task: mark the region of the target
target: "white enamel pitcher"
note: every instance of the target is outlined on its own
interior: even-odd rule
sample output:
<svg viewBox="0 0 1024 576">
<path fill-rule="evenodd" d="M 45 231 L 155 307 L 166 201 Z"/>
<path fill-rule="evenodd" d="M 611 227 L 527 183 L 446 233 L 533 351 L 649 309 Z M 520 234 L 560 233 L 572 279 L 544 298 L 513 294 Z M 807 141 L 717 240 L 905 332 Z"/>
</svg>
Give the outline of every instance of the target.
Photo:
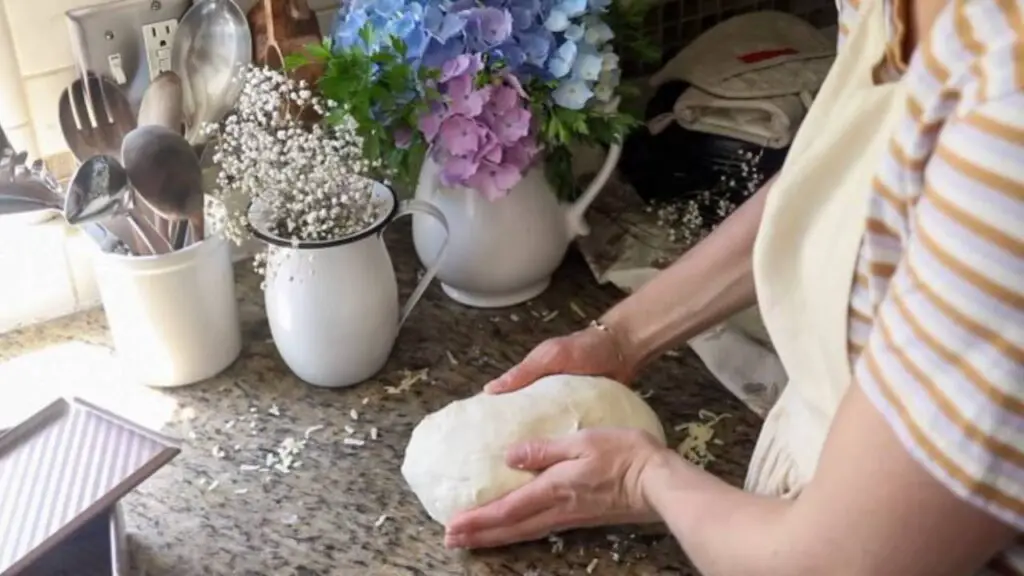
<svg viewBox="0 0 1024 576">
<path fill-rule="evenodd" d="M 419 258 L 425 265 L 437 263 L 444 245 L 449 247 L 437 275 L 445 292 L 456 301 L 469 306 L 488 308 L 511 306 L 534 298 L 546 289 L 553 273 L 561 263 L 572 240 L 589 232 L 583 215 L 607 182 L 619 161 L 621 146 L 611 145 L 600 170 L 577 201 L 561 204 L 546 177 L 543 161 L 530 169 L 506 197 L 492 202 L 478 192 L 464 187 L 444 187 L 439 180 L 440 167 L 428 157 L 424 164 L 417 184 L 416 198 L 438 207 L 449 223 L 451 234 L 435 220 L 416 216 L 413 221 L 414 244 Z"/>
<path fill-rule="evenodd" d="M 417 213 L 432 218 L 443 231 L 449 228 L 445 216 L 431 204 L 418 200 L 408 200 L 399 204 L 393 190 L 379 183 L 374 186 L 374 200 L 382 204 L 384 216 L 364 230 L 332 241 L 294 243 L 268 233 L 268 215 L 264 206 L 254 203 L 248 212 L 254 236 L 270 244 L 265 289 L 266 311 L 273 340 L 285 363 L 303 381 L 320 387 L 346 387 L 365 381 L 383 368 L 393 347 L 400 328 L 424 293 L 444 259 L 446 241 L 441 242 L 440 257 L 428 269 L 404 305 L 400 307 L 397 282 L 391 259 L 382 237 L 384 230 L 396 218 Z"/>
</svg>

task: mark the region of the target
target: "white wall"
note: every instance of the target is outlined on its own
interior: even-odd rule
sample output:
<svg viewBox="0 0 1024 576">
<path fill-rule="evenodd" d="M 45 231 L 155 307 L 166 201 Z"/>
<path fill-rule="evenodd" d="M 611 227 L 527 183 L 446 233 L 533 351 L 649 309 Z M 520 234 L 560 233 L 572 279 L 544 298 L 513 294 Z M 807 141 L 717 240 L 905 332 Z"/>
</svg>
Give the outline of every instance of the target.
<svg viewBox="0 0 1024 576">
<path fill-rule="evenodd" d="M 97 0 L 0 0 L 0 100 L 0 123 L 11 138 L 23 149 L 28 150 L 33 157 L 47 157 L 63 153 L 66 149 L 60 131 L 56 111 L 60 93 L 75 77 L 73 61 L 64 13 L 70 9 L 96 3 Z"/>
<path fill-rule="evenodd" d="M 74 163 L 61 134 L 57 112 L 60 93 L 76 76 L 64 12 L 71 9 L 96 4 L 103 0 L 0 0 L 0 124 L 16 149 L 28 151 L 31 158 L 44 158 L 61 179 L 70 176 Z M 0 333 L 28 324 L 44 321 L 98 305 L 99 299 L 90 262 L 94 246 L 91 239 L 68 225 L 60 218 L 41 224 L 31 224 L 23 218 L 0 217 Z M 252 253 L 252 246 L 235 252 L 236 260 Z"/>
<path fill-rule="evenodd" d="M 60 93 L 74 78 L 74 69 L 64 14 L 67 9 L 91 3 L 87 0 L 0 0 L 0 124 L 17 149 L 28 151 L 32 158 L 50 158 L 54 168 L 66 173 L 71 166 L 58 122 L 57 105 Z M 56 317 L 98 304 L 98 299 L 86 253 L 88 239 L 57 220 L 50 223 L 30 226 L 21 219 L 0 219 L 0 332 L 24 324 Z"/>
</svg>

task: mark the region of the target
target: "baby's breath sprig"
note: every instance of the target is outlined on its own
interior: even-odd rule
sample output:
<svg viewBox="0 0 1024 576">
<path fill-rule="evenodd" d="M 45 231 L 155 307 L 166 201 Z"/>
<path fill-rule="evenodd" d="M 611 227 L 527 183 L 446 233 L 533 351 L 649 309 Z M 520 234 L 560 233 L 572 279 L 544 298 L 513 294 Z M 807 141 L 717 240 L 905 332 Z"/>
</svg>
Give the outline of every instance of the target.
<svg viewBox="0 0 1024 576">
<path fill-rule="evenodd" d="M 319 95 L 304 81 L 298 81 L 278 71 L 262 67 L 251 67 L 244 71 L 244 87 L 234 109 L 217 128 L 218 138 L 214 160 L 220 167 L 215 194 L 222 200 L 225 212 L 223 230 L 228 239 L 241 243 L 249 237 L 247 210 L 252 201 L 259 200 L 273 217 L 266 232 L 296 245 L 305 241 L 327 241 L 359 232 L 380 219 L 383 207 L 373 200 L 373 183 L 367 176 L 376 167 L 363 156 L 363 144 L 354 121 L 339 112 L 337 104 Z M 320 120 L 329 114 L 333 117 L 330 125 L 320 121 L 308 122 L 310 114 Z"/>
</svg>

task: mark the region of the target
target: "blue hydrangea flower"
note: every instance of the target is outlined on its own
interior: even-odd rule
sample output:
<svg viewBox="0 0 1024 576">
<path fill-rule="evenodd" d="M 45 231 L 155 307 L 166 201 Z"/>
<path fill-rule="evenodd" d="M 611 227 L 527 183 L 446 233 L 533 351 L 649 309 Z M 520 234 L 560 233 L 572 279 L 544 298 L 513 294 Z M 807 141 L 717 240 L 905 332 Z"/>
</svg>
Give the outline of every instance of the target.
<svg viewBox="0 0 1024 576">
<path fill-rule="evenodd" d="M 506 41 L 512 33 L 512 17 L 508 10 L 496 8 L 485 7 L 468 10 L 465 30 L 467 47 L 474 52 L 486 52 Z"/>
<path fill-rule="evenodd" d="M 516 31 L 525 31 L 535 25 L 540 16 L 543 7 L 541 0 L 510 0 L 507 7 L 513 18 L 513 29 Z"/>
<path fill-rule="evenodd" d="M 579 24 L 573 24 L 568 26 L 564 32 L 565 38 L 574 42 L 579 42 L 583 40 L 584 34 L 584 27 Z"/>
<path fill-rule="evenodd" d="M 385 17 L 393 15 L 399 11 L 404 5 L 403 0 L 375 0 L 372 5 L 372 9 L 375 13 Z"/>
<path fill-rule="evenodd" d="M 563 11 L 557 8 L 553 9 L 545 20 L 544 25 L 546 29 L 552 32 L 561 32 L 566 30 L 570 25 L 570 20 L 568 15 Z"/>
<path fill-rule="evenodd" d="M 547 30 L 542 27 L 538 26 L 537 27 L 519 34 L 516 37 L 518 44 L 525 56 L 525 63 L 538 67 L 544 67 L 550 54 L 555 41 L 553 35 Z"/>
<path fill-rule="evenodd" d="M 576 43 L 568 40 L 559 46 L 558 50 L 553 54 L 547 65 L 548 70 L 554 78 L 562 78 L 569 74 L 572 70 L 578 54 L 578 47 Z"/>
<path fill-rule="evenodd" d="M 595 46 L 600 46 L 610 41 L 614 38 L 614 34 L 611 28 L 607 24 L 602 21 L 597 21 L 587 26 L 584 37 L 586 42 Z"/>
<path fill-rule="evenodd" d="M 442 43 L 435 41 L 430 41 L 427 46 L 423 54 L 421 64 L 428 67 L 440 69 L 443 64 L 459 55 L 466 53 L 466 47 L 463 35 L 459 34 L 451 37 L 447 42 Z"/>
<path fill-rule="evenodd" d="M 460 33 L 464 30 L 466 23 L 466 18 L 460 13 L 445 13 L 437 5 L 431 5 L 426 8 L 424 15 L 424 26 L 427 32 L 435 39 L 442 44 L 448 42 L 451 38 Z"/>
<path fill-rule="evenodd" d="M 500 63 L 524 81 L 533 78 L 558 81 L 552 97 L 557 105 L 577 110 L 586 106 L 591 99 L 596 99 L 599 105 L 613 97 L 618 84 L 618 60 L 610 44 L 615 34 L 601 17 L 613 0 L 349 0 L 339 12 L 331 36 L 337 50 L 357 48 L 373 53 L 389 46 L 395 38 L 403 39 L 407 49 L 406 56 L 414 65 L 440 69 L 447 62 L 463 54 L 484 53 L 490 63 Z M 359 36 L 365 26 L 371 30 L 368 42 Z"/>
<path fill-rule="evenodd" d="M 602 70 L 603 61 L 601 55 L 590 45 L 584 44 L 578 53 L 572 65 L 572 72 L 573 78 L 579 79 L 590 82 L 596 82 Z"/>
<path fill-rule="evenodd" d="M 582 109 L 594 94 L 584 81 L 580 80 L 574 80 L 561 83 L 553 92 L 553 98 L 557 105 L 568 109 L 577 110 Z"/>
<path fill-rule="evenodd" d="M 575 18 L 583 15 L 587 10 L 587 0 L 558 0 L 553 9 L 563 12 L 570 18 Z"/>
</svg>

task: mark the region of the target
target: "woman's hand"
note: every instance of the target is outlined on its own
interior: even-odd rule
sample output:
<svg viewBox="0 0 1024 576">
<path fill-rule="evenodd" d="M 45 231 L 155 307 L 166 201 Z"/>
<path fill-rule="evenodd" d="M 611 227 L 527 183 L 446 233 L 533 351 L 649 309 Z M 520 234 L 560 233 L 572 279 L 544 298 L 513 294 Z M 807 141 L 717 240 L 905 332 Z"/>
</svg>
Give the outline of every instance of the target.
<svg viewBox="0 0 1024 576">
<path fill-rule="evenodd" d="M 658 520 L 641 492 L 641 480 L 648 463 L 666 449 L 645 432 L 620 429 L 589 429 L 556 439 L 529 442 L 513 447 L 506 456 L 508 465 L 515 468 L 542 472 L 530 483 L 494 502 L 456 516 L 448 525 L 445 542 L 449 548 L 485 548 L 538 539 L 555 532 L 573 528 L 618 524 L 633 524 Z"/>
<path fill-rule="evenodd" d="M 546 340 L 533 349 L 521 362 L 485 386 L 485 391 L 491 393 L 506 393 L 525 387 L 545 376 L 556 374 L 567 374 L 603 376 L 628 384 L 636 369 L 627 359 L 623 344 L 618 341 L 612 331 L 591 327 L 567 335 Z"/>
</svg>

